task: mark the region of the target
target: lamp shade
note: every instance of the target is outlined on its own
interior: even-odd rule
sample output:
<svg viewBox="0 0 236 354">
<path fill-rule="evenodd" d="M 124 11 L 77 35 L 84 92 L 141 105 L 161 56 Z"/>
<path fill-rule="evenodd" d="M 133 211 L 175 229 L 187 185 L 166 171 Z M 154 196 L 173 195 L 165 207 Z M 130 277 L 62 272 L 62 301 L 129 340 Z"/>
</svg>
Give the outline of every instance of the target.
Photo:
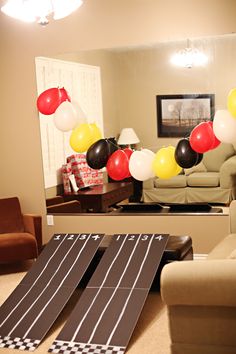
<svg viewBox="0 0 236 354">
<path fill-rule="evenodd" d="M 140 141 L 133 128 L 123 128 L 121 131 L 120 136 L 118 140 L 118 144 L 121 145 L 127 145 L 136 144 L 140 142 Z"/>
</svg>

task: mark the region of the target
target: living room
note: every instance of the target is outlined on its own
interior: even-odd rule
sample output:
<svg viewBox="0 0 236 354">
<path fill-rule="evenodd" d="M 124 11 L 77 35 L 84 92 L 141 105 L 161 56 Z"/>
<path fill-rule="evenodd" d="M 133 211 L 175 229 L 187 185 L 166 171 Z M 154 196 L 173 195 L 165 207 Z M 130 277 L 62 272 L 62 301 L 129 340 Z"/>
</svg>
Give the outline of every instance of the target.
<svg viewBox="0 0 236 354">
<path fill-rule="evenodd" d="M 173 234 L 190 234 L 195 239 L 200 238 L 197 248 L 197 253 L 206 253 L 229 233 L 230 223 L 228 210 L 220 219 L 216 216 L 202 216 L 195 222 L 193 216 L 186 218 L 184 222 L 179 217 L 173 216 L 169 219 L 163 217 L 158 223 L 156 217 L 145 217 L 141 219 L 134 216 L 127 217 L 124 221 L 120 216 L 108 217 L 104 215 L 75 217 L 58 215 L 54 217 L 54 225 L 48 225 L 47 221 L 39 123 L 36 105 L 37 93 L 35 69 L 35 57 L 63 58 L 64 53 L 72 53 L 103 48 L 119 48 L 185 40 L 189 38 L 211 37 L 231 34 L 235 32 L 235 1 L 183 1 L 179 2 L 169 1 L 162 3 L 158 1 L 130 1 L 122 2 L 102 0 L 98 1 L 87 0 L 77 12 L 60 21 L 52 21 L 44 28 L 34 24 L 25 24 L 12 19 L 0 13 L 1 41 L 1 106 L 2 118 L 1 141 L 1 198 L 19 196 L 23 213 L 35 213 L 43 216 L 43 243 L 47 242 L 54 233 L 67 232 L 103 232 L 110 234 L 121 232 L 169 232 Z M 178 139 L 158 139 L 154 121 L 145 137 L 140 135 L 141 142 L 146 145 L 150 139 L 149 149 L 168 144 L 175 144 Z M 118 136 L 121 127 L 109 124 L 109 118 L 107 114 L 104 129 L 105 136 Z M 223 68 L 221 72 L 215 72 L 221 91 L 221 101 L 219 105 L 224 104 L 228 90 L 220 84 L 224 76 Z M 150 109 L 155 110 L 155 101 Z"/>
<path fill-rule="evenodd" d="M 82 221 L 70 220 L 65 217 L 58 217 L 53 228 L 46 225 L 46 212 L 40 136 L 37 108 L 35 104 L 37 97 L 35 74 L 35 57 L 40 56 L 54 57 L 62 53 L 72 53 L 86 49 L 90 49 L 133 46 L 145 43 L 154 43 L 183 38 L 225 34 L 234 32 L 234 23 L 232 17 L 232 3 L 228 2 L 223 5 L 210 3 L 206 5 L 198 2 L 193 4 L 183 3 L 181 7 L 176 4 L 171 4 L 174 11 L 170 13 L 168 5 L 152 2 L 147 6 L 142 3 L 130 3 L 128 9 L 120 3 L 118 9 L 111 3 L 107 4 L 95 5 L 102 18 L 95 20 L 93 16 L 94 12 L 90 8 L 92 3 L 88 2 L 82 6 L 79 12 L 61 21 L 55 21 L 45 28 L 35 26 L 29 30 L 29 25 L 17 22 L 1 14 L 1 25 L 4 36 L 2 62 L 5 63 L 1 81 L 2 89 L 2 113 L 4 117 L 1 142 L 3 146 L 2 153 L 2 162 L 4 166 L 1 176 L 2 196 L 18 195 L 22 202 L 23 210 L 43 214 L 43 226 L 45 240 L 49 239 L 52 233 L 58 231 L 62 224 L 70 229 L 80 227 Z M 106 127 L 105 136 L 113 136 L 120 132 L 118 126 L 115 132 L 111 126 Z M 125 19 L 127 27 L 119 25 L 118 12 Z M 106 29 L 112 21 L 112 16 L 116 18 L 117 27 L 111 26 L 108 33 Z M 75 32 L 83 33 L 76 41 L 72 40 Z M 148 25 L 143 25 L 140 32 L 139 23 L 143 23 L 148 18 Z M 83 27 L 85 20 L 89 25 L 84 34 Z M 166 24 L 165 16 L 169 17 L 168 23 L 172 23 L 172 27 Z M 10 79 L 17 81 L 17 85 L 10 85 Z M 132 32 L 129 27 L 130 19 L 132 19 Z M 154 13 L 160 14 L 157 22 Z M 165 139 L 163 143 L 170 143 L 170 139 Z M 19 165 L 16 176 L 16 160 Z M 156 130 L 152 138 L 156 141 Z M 29 165 L 31 173 L 26 173 Z M 207 16 L 202 16 L 202 12 L 206 12 Z M 14 119 L 20 113 L 20 119 Z M 19 71 L 19 61 L 22 65 Z M 15 147 L 17 145 L 17 160 Z M 92 35 L 96 31 L 96 38 Z"/>
</svg>

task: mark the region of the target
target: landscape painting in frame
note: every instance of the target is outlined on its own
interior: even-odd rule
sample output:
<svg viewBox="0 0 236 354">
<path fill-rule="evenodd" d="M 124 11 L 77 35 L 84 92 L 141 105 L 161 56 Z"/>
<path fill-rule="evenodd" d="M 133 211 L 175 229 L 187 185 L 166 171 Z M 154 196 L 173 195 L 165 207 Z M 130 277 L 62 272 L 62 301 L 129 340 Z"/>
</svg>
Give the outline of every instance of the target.
<svg viewBox="0 0 236 354">
<path fill-rule="evenodd" d="M 157 117 L 158 137 L 189 137 L 192 130 L 195 126 L 202 122 L 213 120 L 214 114 L 214 108 L 215 94 L 182 94 L 180 95 L 156 95 L 157 113 Z"/>
</svg>

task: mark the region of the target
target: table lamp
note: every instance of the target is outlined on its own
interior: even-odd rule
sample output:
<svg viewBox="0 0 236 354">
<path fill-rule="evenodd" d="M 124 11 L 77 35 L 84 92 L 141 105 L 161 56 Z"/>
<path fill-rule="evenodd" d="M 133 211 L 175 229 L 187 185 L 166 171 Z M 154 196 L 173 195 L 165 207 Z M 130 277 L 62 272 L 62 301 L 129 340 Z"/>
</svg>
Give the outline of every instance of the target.
<svg viewBox="0 0 236 354">
<path fill-rule="evenodd" d="M 133 128 L 123 128 L 121 131 L 118 141 L 118 145 L 128 145 L 130 147 L 132 145 L 138 144 L 140 141 Z"/>
</svg>

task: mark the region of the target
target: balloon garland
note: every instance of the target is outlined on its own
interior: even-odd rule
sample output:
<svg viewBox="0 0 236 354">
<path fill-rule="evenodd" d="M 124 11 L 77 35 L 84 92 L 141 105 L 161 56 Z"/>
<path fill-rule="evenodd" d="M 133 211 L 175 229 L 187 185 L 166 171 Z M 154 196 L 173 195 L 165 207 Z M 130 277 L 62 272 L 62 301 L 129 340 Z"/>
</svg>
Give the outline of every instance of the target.
<svg viewBox="0 0 236 354">
<path fill-rule="evenodd" d="M 37 107 L 40 113 L 44 114 L 45 115 L 49 115 L 53 114 L 62 102 L 66 101 L 66 100 L 70 102 L 70 98 L 68 94 L 64 88 L 51 88 L 46 90 L 40 94 L 37 100 Z"/>
<path fill-rule="evenodd" d="M 86 115 L 81 108 L 77 102 L 72 102 L 65 88 L 55 88 L 55 87 L 46 90 L 40 94 L 37 100 L 37 107 L 40 113 L 46 115 L 53 115 L 53 120 L 55 127 L 59 130 L 63 132 L 71 131 L 71 133 L 69 142 L 71 147 L 75 152 L 80 153 L 87 151 L 90 146 L 98 140 L 102 138 L 102 135 L 100 130 L 95 123 L 91 124 L 87 123 L 87 119 Z"/>
<path fill-rule="evenodd" d="M 87 119 L 86 115 L 80 107 L 78 103 L 72 101 L 64 88 L 51 88 L 41 93 L 37 100 L 37 107 L 40 113 L 46 115 L 50 115 L 54 114 L 53 120 L 56 128 L 63 132 L 71 131 L 70 140 L 70 146 L 74 151 L 79 153 L 86 152 L 86 160 L 89 166 L 93 169 L 100 169 L 106 167 L 108 175 L 114 180 L 119 181 L 131 176 L 140 181 L 144 181 L 155 176 L 166 180 L 179 174 L 183 168 L 190 168 L 200 163 L 204 153 L 217 147 L 221 142 L 228 143 L 236 143 L 236 87 L 229 92 L 227 99 L 227 106 L 228 110 L 218 110 L 215 115 L 213 121 L 202 122 L 195 126 L 191 132 L 189 138 L 182 138 L 177 144 L 176 148 L 173 146 L 164 147 L 160 149 L 155 153 L 148 149 L 143 149 L 134 151 L 129 148 L 121 149 L 117 144 L 115 138 L 103 138 L 100 130 L 95 123 L 91 124 L 87 123 Z"/>
<path fill-rule="evenodd" d="M 178 165 L 182 167 L 183 168 L 190 168 L 200 162 L 199 159 L 200 161 L 199 155 L 203 155 L 204 154 L 200 154 L 194 150 L 192 148 L 188 139 L 181 139 L 178 143 L 175 150 L 175 159 Z"/>
</svg>

